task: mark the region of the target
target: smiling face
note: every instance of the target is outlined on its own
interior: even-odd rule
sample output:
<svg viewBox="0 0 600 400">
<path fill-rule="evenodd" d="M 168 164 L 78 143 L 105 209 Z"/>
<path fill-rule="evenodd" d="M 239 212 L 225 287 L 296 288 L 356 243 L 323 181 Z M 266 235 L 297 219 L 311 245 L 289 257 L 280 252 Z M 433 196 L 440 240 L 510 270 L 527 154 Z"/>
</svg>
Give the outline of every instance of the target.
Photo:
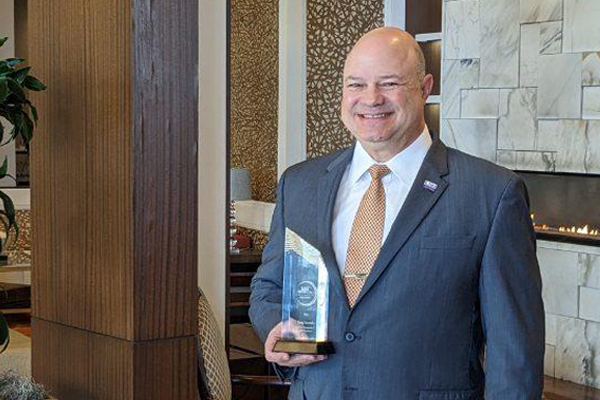
<svg viewBox="0 0 600 400">
<path fill-rule="evenodd" d="M 341 107 L 341 118 L 346 127 L 372 157 L 378 161 L 386 161 L 406 147 L 418 137 L 424 128 L 424 109 L 425 101 L 431 90 L 433 79 L 430 74 L 423 77 L 424 74 L 417 43 L 406 33 L 397 29 L 383 28 L 366 34 L 356 45 L 347 58 L 344 70 L 343 96 Z"/>
</svg>

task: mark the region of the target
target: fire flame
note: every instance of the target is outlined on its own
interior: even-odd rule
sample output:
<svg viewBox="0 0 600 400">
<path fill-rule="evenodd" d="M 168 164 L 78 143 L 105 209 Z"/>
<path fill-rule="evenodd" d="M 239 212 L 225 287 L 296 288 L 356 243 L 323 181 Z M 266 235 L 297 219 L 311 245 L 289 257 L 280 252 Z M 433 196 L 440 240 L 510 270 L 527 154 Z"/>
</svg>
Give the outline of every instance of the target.
<svg viewBox="0 0 600 400">
<path fill-rule="evenodd" d="M 534 227 L 539 230 L 552 231 L 557 231 L 563 233 L 567 233 L 584 235 L 591 236 L 600 236 L 600 229 L 593 229 L 586 225 L 582 227 L 575 227 L 577 226 L 567 227 L 561 226 L 557 228 L 555 227 L 551 227 L 545 224 L 539 225 L 533 223 Z M 531 214 L 532 221 L 534 221 L 535 214 Z"/>
</svg>

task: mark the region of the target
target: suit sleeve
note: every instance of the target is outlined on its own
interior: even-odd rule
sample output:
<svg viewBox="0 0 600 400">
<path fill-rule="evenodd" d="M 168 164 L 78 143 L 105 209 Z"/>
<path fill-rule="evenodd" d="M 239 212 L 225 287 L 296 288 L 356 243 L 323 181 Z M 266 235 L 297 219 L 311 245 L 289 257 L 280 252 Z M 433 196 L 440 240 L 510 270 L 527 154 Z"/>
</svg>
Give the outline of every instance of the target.
<svg viewBox="0 0 600 400">
<path fill-rule="evenodd" d="M 249 315 L 255 330 L 260 338 L 264 342 L 272 328 L 281 321 L 281 311 L 283 268 L 283 262 L 285 227 L 283 208 L 283 193 L 285 177 L 285 172 L 279 182 L 277 193 L 277 201 L 271 224 L 268 243 L 263 251 L 262 264 L 252 280 Z"/>
<path fill-rule="evenodd" d="M 283 275 L 283 264 L 285 233 L 284 210 L 284 185 L 286 173 L 284 172 L 280 179 L 277 192 L 277 201 L 271 224 L 268 243 L 263 251 L 262 264 L 252 280 L 249 315 L 255 330 L 263 343 L 274 326 L 281 322 Z M 282 367 L 272 362 L 274 371 L 282 381 L 295 375 L 297 368 Z"/>
<path fill-rule="evenodd" d="M 497 207 L 483 256 L 480 279 L 480 291 L 481 309 L 484 333 L 486 338 L 485 382 L 486 390 L 485 399 L 490 400 L 510 399 L 515 400 L 537 400 L 541 398 L 543 386 L 543 363 L 545 344 L 544 310 L 541 294 L 542 285 L 536 254 L 535 235 L 531 221 L 526 188 L 521 178 L 515 176 L 507 185 Z"/>
</svg>

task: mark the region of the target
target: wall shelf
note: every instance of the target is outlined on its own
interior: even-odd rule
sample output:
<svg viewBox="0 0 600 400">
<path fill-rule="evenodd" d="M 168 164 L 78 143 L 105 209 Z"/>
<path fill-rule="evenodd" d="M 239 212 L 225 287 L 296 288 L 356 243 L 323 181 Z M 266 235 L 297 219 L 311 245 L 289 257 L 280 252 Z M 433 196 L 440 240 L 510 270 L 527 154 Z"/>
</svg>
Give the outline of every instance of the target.
<svg viewBox="0 0 600 400">
<path fill-rule="evenodd" d="M 442 40 L 442 33 L 440 32 L 436 32 L 434 33 L 427 33 L 419 34 L 415 35 L 415 39 L 416 41 L 421 43 L 439 40 Z"/>
<path fill-rule="evenodd" d="M 440 104 L 441 102 L 441 96 L 439 95 L 430 95 L 427 99 L 426 104 Z"/>
</svg>

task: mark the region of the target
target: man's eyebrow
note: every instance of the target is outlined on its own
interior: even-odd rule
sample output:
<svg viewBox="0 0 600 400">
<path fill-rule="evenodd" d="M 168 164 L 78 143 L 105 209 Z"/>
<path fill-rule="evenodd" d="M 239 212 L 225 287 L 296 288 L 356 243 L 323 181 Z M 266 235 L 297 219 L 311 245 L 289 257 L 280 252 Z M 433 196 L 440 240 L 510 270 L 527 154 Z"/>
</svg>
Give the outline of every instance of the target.
<svg viewBox="0 0 600 400">
<path fill-rule="evenodd" d="M 399 75 L 395 74 L 390 74 L 392 75 L 384 75 L 379 77 L 379 79 L 397 79 L 401 80 L 403 78 Z"/>
<path fill-rule="evenodd" d="M 400 80 L 404 79 L 400 75 L 396 74 L 390 74 L 388 75 L 383 75 L 378 77 L 378 79 L 382 80 L 389 79 L 396 79 Z M 357 76 L 349 75 L 344 78 L 344 81 L 352 80 L 356 80 L 360 81 L 365 80 L 362 78 Z"/>
<path fill-rule="evenodd" d="M 350 80 L 362 80 L 362 78 L 355 76 L 350 75 L 344 78 L 345 81 Z"/>
</svg>

